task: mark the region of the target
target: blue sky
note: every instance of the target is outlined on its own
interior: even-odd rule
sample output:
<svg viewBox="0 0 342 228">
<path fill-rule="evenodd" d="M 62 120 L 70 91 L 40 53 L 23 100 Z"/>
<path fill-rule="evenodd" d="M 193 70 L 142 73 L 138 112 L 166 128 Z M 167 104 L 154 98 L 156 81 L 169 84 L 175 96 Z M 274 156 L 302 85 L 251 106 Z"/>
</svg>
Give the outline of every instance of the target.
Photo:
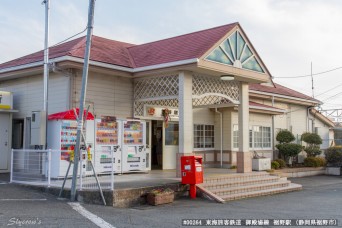
<svg viewBox="0 0 342 228">
<path fill-rule="evenodd" d="M 340 54 L 342 50 L 342 1 L 334 0 L 313 0 L 307 1 L 291 0 L 146 0 L 96 0 L 94 34 L 112 39 L 136 44 L 140 44 L 235 22 L 240 22 L 247 35 L 273 76 L 280 77 L 303 75 L 310 74 L 310 62 L 313 61 L 313 72 L 316 73 L 342 66 Z M 42 49 L 44 41 L 44 5 L 41 4 L 42 0 L 1 0 L 0 17 L 1 34 L 0 39 L 0 63 L 5 62 Z M 86 26 L 87 20 L 88 0 L 51 0 L 50 35 L 50 45 L 54 44 L 83 30 Z M 330 91 L 316 98 L 324 100 L 333 95 L 339 93 L 342 89 L 342 69 L 330 73 L 314 76 L 315 95 Z M 311 96 L 311 78 L 288 79 L 275 78 L 274 81 L 307 94 Z M 331 100 L 327 100 L 324 108 L 342 108 L 341 95 Z M 338 83 L 340 87 L 333 89 Z"/>
</svg>

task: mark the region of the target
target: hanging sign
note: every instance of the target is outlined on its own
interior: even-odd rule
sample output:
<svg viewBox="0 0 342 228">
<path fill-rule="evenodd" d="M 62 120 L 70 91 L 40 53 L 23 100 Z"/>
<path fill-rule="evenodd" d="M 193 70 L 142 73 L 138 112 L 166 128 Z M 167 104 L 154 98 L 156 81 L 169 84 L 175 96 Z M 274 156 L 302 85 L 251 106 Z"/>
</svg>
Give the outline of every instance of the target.
<svg viewBox="0 0 342 228">
<path fill-rule="evenodd" d="M 3 91 L 0 91 L 0 109 L 12 109 L 13 104 L 12 93 Z"/>
<path fill-rule="evenodd" d="M 148 117 L 159 117 L 164 119 L 165 117 L 165 111 L 167 110 L 168 115 L 167 116 L 172 119 L 174 118 L 178 119 L 179 115 L 179 112 L 177 108 L 169 108 L 163 107 L 147 106 L 146 104 L 145 109 L 145 116 Z"/>
</svg>

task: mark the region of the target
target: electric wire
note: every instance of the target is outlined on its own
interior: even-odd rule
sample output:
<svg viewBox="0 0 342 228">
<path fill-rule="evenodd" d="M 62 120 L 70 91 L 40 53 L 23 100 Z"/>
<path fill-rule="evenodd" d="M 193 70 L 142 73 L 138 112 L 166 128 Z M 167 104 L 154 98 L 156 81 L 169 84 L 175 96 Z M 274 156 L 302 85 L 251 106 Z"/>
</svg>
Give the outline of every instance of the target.
<svg viewBox="0 0 342 228">
<path fill-rule="evenodd" d="M 338 87 L 342 86 L 342 82 L 341 84 L 337 84 L 339 85 L 333 87 L 333 88 L 327 90 L 317 95 L 316 94 L 316 98 L 318 96 L 320 96 L 329 92 L 334 89 L 338 88 Z"/>
<path fill-rule="evenodd" d="M 67 38 L 62 41 L 59 42 L 54 45 L 49 47 L 50 48 L 54 47 L 67 41 L 83 33 L 87 30 L 88 27 L 85 28 L 85 29 L 78 33 L 71 36 Z"/>
<path fill-rule="evenodd" d="M 309 77 L 313 76 L 320 75 L 334 71 L 341 69 L 342 69 L 342 66 L 334 68 L 328 70 L 316 73 L 305 75 L 294 76 L 290 76 L 280 77 L 274 76 L 272 77 L 276 79 L 281 78 L 300 78 Z"/>
<path fill-rule="evenodd" d="M 322 100 L 322 102 L 323 102 L 330 99 L 334 98 L 342 94 L 342 92 L 340 92 L 338 93 L 333 95 Z"/>
<path fill-rule="evenodd" d="M 42 58 L 44 57 L 44 53 L 43 53 L 45 49 L 43 49 L 39 51 L 22 57 L 15 59 L 2 63 L 0 64 L 10 63 L 8 62 L 23 60 L 29 60 L 33 59 Z M 59 42 L 47 48 L 49 49 L 57 46 L 83 33 L 87 30 L 87 26 L 85 29 Z M 80 46 L 66 50 L 62 50 L 57 52 L 52 52 L 50 49 L 50 55 L 57 55 L 62 53 L 69 52 L 74 50 L 81 49 L 85 47 L 85 44 Z M 36 56 L 31 56 L 31 55 L 35 55 Z"/>
</svg>

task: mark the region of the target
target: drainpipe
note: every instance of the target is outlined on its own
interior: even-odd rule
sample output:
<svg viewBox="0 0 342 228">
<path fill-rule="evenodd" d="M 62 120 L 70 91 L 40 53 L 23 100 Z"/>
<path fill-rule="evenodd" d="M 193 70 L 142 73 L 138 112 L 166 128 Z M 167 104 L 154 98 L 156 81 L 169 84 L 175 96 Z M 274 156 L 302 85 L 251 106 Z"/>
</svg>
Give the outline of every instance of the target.
<svg viewBox="0 0 342 228">
<path fill-rule="evenodd" d="M 222 169 L 223 167 L 223 117 L 222 112 L 219 112 L 217 108 L 215 108 L 215 112 L 219 114 L 220 114 L 220 126 L 221 124 L 220 129 L 220 165 Z"/>
<path fill-rule="evenodd" d="M 275 151 L 275 139 L 274 141 L 275 135 L 275 122 L 274 115 L 272 115 L 272 145 L 273 151 Z M 275 105 L 274 100 L 274 96 L 272 96 L 272 107 L 276 106 Z M 273 160 L 274 158 L 274 152 L 273 153 Z"/>
<path fill-rule="evenodd" d="M 309 132 L 309 113 L 310 109 L 315 108 L 313 107 L 308 107 L 307 110 L 307 132 Z"/>
</svg>

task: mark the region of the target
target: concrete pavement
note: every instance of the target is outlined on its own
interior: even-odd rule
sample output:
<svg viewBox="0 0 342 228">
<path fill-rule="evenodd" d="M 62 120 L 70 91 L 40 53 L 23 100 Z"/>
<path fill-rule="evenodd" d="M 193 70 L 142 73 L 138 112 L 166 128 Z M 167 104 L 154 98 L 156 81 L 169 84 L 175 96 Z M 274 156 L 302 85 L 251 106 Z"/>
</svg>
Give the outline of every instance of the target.
<svg viewBox="0 0 342 228">
<path fill-rule="evenodd" d="M 173 204 L 158 206 L 150 206 L 146 205 L 133 208 L 124 209 L 118 208 L 106 207 L 98 205 L 81 205 L 85 210 L 93 215 L 98 216 L 113 227 L 182 227 L 182 219 L 330 219 L 338 219 L 339 225 L 342 228 L 342 178 L 331 176 L 313 176 L 315 177 L 295 178 L 292 181 L 303 185 L 303 191 L 286 193 L 275 195 L 234 201 L 224 204 L 220 204 L 204 199 L 191 200 L 187 198 L 183 198 L 174 202 Z M 40 224 L 28 225 L 23 224 L 21 227 L 96 227 L 95 223 L 91 221 L 79 212 L 75 210 L 69 205 L 67 201 L 59 201 L 53 196 L 30 189 L 15 185 L 9 184 L 0 184 L 0 227 L 6 227 L 15 220 L 10 220 L 13 218 L 23 221 L 29 220 L 41 222 Z M 20 227 L 16 223 L 11 227 Z"/>
</svg>

